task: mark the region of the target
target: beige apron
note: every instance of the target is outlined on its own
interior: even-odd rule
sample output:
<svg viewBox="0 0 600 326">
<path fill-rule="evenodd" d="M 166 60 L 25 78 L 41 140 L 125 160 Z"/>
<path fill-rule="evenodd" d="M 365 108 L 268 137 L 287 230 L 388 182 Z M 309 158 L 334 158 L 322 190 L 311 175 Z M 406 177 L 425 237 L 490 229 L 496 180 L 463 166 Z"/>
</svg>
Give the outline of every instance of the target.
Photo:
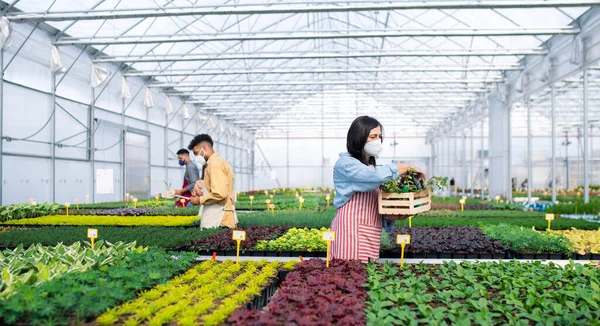
<svg viewBox="0 0 600 326">
<path fill-rule="evenodd" d="M 229 210 L 233 211 L 236 226 L 238 222 L 237 215 L 235 210 L 235 206 L 231 205 L 233 199 L 229 198 L 227 205 L 221 206 L 218 204 L 205 205 L 201 205 L 199 212 L 199 216 L 201 217 L 201 228 L 213 228 L 221 226 L 225 212 Z M 205 184 L 202 193 L 207 193 L 208 191 Z M 226 207 L 231 206 L 231 209 Z"/>
</svg>

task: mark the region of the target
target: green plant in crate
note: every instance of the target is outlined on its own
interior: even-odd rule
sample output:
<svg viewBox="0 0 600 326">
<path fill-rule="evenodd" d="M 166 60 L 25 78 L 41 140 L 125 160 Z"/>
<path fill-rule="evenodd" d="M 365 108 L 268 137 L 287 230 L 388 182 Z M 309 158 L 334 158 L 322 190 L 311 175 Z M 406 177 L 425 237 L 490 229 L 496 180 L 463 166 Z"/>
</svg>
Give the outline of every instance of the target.
<svg viewBox="0 0 600 326">
<path fill-rule="evenodd" d="M 126 254 L 131 251 L 142 252 L 145 248 L 136 246 L 135 242 L 125 244 L 121 242 L 113 244 L 101 240 L 96 243 L 94 251 L 87 242 L 83 243 L 77 242 L 70 246 L 59 244 L 53 247 L 46 247 L 39 245 L 30 246 L 27 250 L 21 245 L 14 250 L 0 253 L 0 268 L 2 275 L 0 282 L 0 299 L 10 295 L 17 286 L 24 284 L 36 286 L 55 277 L 65 273 L 76 273 L 83 272 L 88 269 L 116 263 L 125 258 Z"/>
<path fill-rule="evenodd" d="M 402 175 L 397 179 L 392 179 L 380 186 L 380 189 L 387 193 L 407 193 L 418 192 L 426 190 L 432 191 L 446 187 L 448 177 L 432 177 L 427 181 L 418 179 L 419 173 L 414 169 L 410 169 L 407 173 Z"/>
</svg>

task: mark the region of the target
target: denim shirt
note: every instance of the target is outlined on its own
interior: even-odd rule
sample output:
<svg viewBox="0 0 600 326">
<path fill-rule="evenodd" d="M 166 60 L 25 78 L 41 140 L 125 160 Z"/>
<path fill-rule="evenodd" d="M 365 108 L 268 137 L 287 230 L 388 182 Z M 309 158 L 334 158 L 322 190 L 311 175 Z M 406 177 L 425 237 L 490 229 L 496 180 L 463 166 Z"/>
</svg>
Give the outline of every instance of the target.
<svg viewBox="0 0 600 326">
<path fill-rule="evenodd" d="M 394 178 L 398 178 L 398 173 L 397 166 L 392 164 L 384 166 L 380 166 L 374 167 L 366 165 L 353 157 L 348 153 L 342 153 L 339 158 L 334 167 L 334 184 L 336 195 L 333 205 L 338 209 L 349 202 L 355 192 L 368 192 L 376 189 L 382 184 Z"/>
</svg>

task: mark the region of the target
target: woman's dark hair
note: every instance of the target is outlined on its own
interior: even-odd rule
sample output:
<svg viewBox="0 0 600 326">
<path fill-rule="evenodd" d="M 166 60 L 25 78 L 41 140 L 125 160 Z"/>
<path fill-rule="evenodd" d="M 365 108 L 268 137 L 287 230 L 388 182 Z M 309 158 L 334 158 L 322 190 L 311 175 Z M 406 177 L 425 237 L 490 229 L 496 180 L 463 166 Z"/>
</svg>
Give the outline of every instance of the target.
<svg viewBox="0 0 600 326">
<path fill-rule="evenodd" d="M 346 145 L 348 153 L 353 157 L 357 159 L 366 165 L 376 165 L 375 157 L 370 157 L 367 162 L 363 154 L 363 150 L 372 129 L 377 127 L 381 127 L 383 135 L 383 126 L 374 118 L 367 116 L 362 116 L 355 119 L 351 125 L 347 135 L 347 145 Z"/>
</svg>

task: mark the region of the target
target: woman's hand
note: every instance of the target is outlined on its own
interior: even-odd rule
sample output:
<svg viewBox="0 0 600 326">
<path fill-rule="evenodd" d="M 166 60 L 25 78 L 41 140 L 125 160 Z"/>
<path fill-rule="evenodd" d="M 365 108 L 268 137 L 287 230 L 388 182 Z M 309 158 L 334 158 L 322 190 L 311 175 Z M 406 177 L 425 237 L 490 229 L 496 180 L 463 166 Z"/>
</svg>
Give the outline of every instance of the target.
<svg viewBox="0 0 600 326">
<path fill-rule="evenodd" d="M 401 175 L 405 174 L 411 169 L 412 169 L 416 170 L 419 174 L 419 179 L 426 179 L 426 175 L 425 175 L 424 171 L 417 167 L 410 164 L 405 163 L 401 163 L 397 165 L 397 167 L 399 175 Z"/>
</svg>

